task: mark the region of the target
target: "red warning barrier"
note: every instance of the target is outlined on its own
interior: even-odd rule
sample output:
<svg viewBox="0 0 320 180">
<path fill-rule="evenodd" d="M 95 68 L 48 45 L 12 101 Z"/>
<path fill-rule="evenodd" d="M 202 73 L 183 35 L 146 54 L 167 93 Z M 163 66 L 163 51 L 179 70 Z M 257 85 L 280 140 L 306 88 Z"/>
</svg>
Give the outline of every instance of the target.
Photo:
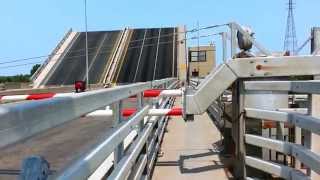
<svg viewBox="0 0 320 180">
<path fill-rule="evenodd" d="M 1 96 L 0 97 L 0 101 L 14 101 L 33 100 L 38 100 L 51 98 L 56 97 L 66 97 L 74 93 L 36 93 L 38 94 L 20 95 L 11 95 L 5 96 L 7 95 Z M 172 97 L 181 96 L 182 94 L 182 90 L 180 89 L 167 90 L 155 89 L 151 89 L 143 92 L 143 96 L 147 98 L 156 97 L 166 96 L 167 97 Z M 132 96 L 129 98 L 136 98 L 136 96 Z"/>
<path fill-rule="evenodd" d="M 175 107 L 171 109 L 150 109 L 148 113 L 149 116 L 181 116 L 183 111 L 182 108 L 176 107 Z M 122 111 L 122 116 L 127 117 L 128 117 L 136 113 L 137 109 L 135 108 L 127 108 L 123 110 Z"/>
</svg>

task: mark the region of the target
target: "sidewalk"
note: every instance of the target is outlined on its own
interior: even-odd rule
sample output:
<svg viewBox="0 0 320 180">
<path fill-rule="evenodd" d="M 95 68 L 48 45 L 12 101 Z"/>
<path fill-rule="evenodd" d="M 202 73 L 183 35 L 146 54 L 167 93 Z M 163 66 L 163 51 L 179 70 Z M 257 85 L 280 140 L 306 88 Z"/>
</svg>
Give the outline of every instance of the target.
<svg viewBox="0 0 320 180">
<path fill-rule="evenodd" d="M 198 179 L 196 180 L 216 179 L 220 180 L 227 179 L 232 179 L 231 173 L 226 169 L 226 165 L 221 161 L 225 162 L 229 160 L 220 157 L 219 155 L 220 133 L 214 125 L 207 114 L 206 112 L 203 115 L 195 116 L 195 121 L 186 123 L 181 117 L 173 117 L 169 122 L 167 128 L 168 132 L 165 134 L 161 148 L 163 155 L 157 160 L 152 179 L 155 180 L 166 180 L 164 179 L 176 180 L 181 179 L 186 180 L 190 179 L 191 180 Z M 177 99 L 176 106 L 181 106 L 180 99 Z"/>
</svg>

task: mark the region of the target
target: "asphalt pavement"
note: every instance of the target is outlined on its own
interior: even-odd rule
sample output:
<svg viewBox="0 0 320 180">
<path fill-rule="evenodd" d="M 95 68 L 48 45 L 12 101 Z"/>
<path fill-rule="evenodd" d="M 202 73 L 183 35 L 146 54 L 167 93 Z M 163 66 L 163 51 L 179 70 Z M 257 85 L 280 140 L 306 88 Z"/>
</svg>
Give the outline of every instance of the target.
<svg viewBox="0 0 320 180">
<path fill-rule="evenodd" d="M 173 73 L 176 77 L 176 72 L 172 73 L 173 65 L 176 70 L 176 55 L 173 54 L 173 47 L 176 48 L 176 43 L 173 43 L 173 36 L 174 28 L 161 28 L 161 32 L 159 28 L 152 28 L 148 29 L 135 29 L 124 60 L 122 64 L 120 72 L 116 82 L 120 83 L 124 83 L 141 82 L 150 81 L 154 79 L 159 79 L 171 77 Z M 144 33 L 146 33 L 146 37 L 144 42 L 144 46 L 142 48 Z M 159 38 L 159 30 L 160 32 L 160 41 Z M 141 57 L 139 56 L 142 51 Z M 158 53 L 156 52 L 158 47 Z M 155 70 L 155 76 L 153 75 Z"/>
<path fill-rule="evenodd" d="M 48 79 L 45 85 L 72 85 L 75 81 L 80 80 L 86 80 L 86 62 L 85 39 L 85 34 L 86 33 L 82 32 L 72 45 L 57 65 L 56 69 Z M 118 37 L 121 31 L 99 31 L 97 32 L 88 32 L 88 50 L 89 76 L 90 84 L 98 84 L 103 76 L 104 69 L 107 64 L 113 48 Z"/>
<path fill-rule="evenodd" d="M 142 82 L 165 78 L 175 76 L 177 75 L 176 69 L 177 69 L 176 51 L 177 43 L 173 41 L 173 36 L 174 28 L 149 28 L 147 29 L 134 29 L 123 61 L 121 64 L 120 69 L 115 81 L 118 83 L 125 83 Z M 46 79 L 48 79 L 45 85 L 71 85 L 78 80 L 86 80 L 86 67 L 85 44 L 85 34 L 83 31 L 74 42 L 56 66 L 53 73 Z M 96 84 L 100 83 L 104 76 L 104 72 L 113 49 L 120 34 L 120 31 L 100 31 L 96 32 L 88 32 L 89 72 L 89 84 Z M 159 30 L 160 32 L 160 40 L 159 37 Z M 145 42 L 143 40 L 145 36 Z"/>
</svg>

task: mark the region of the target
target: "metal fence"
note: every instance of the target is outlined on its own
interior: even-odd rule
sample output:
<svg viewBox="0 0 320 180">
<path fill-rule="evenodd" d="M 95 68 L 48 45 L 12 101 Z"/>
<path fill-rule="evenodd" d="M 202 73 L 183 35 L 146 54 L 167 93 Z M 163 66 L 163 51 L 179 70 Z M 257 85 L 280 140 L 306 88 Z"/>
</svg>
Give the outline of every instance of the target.
<svg viewBox="0 0 320 180">
<path fill-rule="evenodd" d="M 224 145 L 225 153 L 234 156 L 233 173 L 236 179 L 253 179 L 247 176 L 247 172 L 250 176 L 256 172 L 253 178 L 270 179 L 275 176 L 287 179 L 319 179 L 320 148 L 314 148 L 311 142 L 316 141 L 315 135 L 319 135 L 319 119 L 310 116 L 316 114 L 318 118 L 320 103 L 317 104 L 313 94 L 319 94 L 320 90 L 319 81 L 283 81 L 296 78 L 311 79 L 319 79 L 320 69 L 320 58 L 317 54 L 319 49 L 319 43 L 318 28 L 313 29 L 311 44 L 312 55 L 296 56 L 289 56 L 277 55 L 265 48 L 259 43 L 237 23 L 228 23 L 230 33 L 222 32 L 223 58 L 223 63 L 214 70 L 199 84 L 192 79 L 186 88 L 184 96 L 184 117 L 188 120 L 193 120 L 194 114 L 201 114 L 206 111 L 211 114 L 215 122 L 224 132 Z M 243 45 L 241 36 L 255 47 L 261 53 L 253 53 L 244 49 L 237 50 Z M 264 127 L 265 122 L 274 124 L 275 128 Z M 281 156 L 283 163 L 274 160 L 271 155 L 276 157 Z M 230 39 L 231 49 L 227 50 L 227 39 Z M 227 61 L 227 54 L 230 51 L 232 61 Z M 293 161 L 289 165 L 284 162 L 287 158 Z M 297 108 L 292 105 L 298 105 L 302 107 Z"/>
<path fill-rule="evenodd" d="M 312 104 L 312 94 L 320 94 L 320 81 L 312 80 L 308 81 L 239 81 L 240 93 L 238 97 L 238 105 L 240 105 L 240 116 L 237 124 L 238 126 L 239 143 L 236 147 L 240 165 L 244 168 L 241 170 L 246 178 L 246 167 L 251 167 L 276 176 L 287 179 L 311 179 L 310 175 L 311 171 L 320 174 L 320 155 L 315 152 L 311 151 L 311 138 L 313 133 L 320 136 L 320 119 L 311 116 Z M 308 94 L 308 102 L 307 113 L 305 107 L 302 111 L 288 108 L 279 109 L 276 107 L 254 107 L 253 103 L 247 101 L 252 101 L 252 97 L 247 96 L 253 96 L 257 97 L 265 95 L 268 90 L 271 93 L 284 95 L 289 93 L 299 93 Z M 262 137 L 261 134 L 252 132 L 250 133 L 246 127 L 249 122 L 262 121 L 275 122 L 277 130 L 277 138 Z M 282 160 L 287 161 L 287 156 L 294 158 L 293 164 L 282 163 L 272 160 L 266 160 L 265 158 L 248 154 L 248 150 L 246 144 L 247 144 L 280 153 L 284 155 Z M 296 135 L 293 141 L 283 139 L 284 125 L 296 128 Z M 255 100 L 263 99 L 263 96 Z M 301 137 L 301 128 L 303 133 Z M 268 101 L 266 98 L 264 101 Z"/>
<path fill-rule="evenodd" d="M 170 108 L 173 104 L 173 98 L 169 97 L 160 97 L 162 100 L 157 99 L 150 102 L 144 102 L 142 92 L 148 89 L 155 88 L 175 88 L 178 84 L 176 79 L 172 78 L 167 79 L 159 80 L 150 82 L 138 83 L 107 89 L 96 90 L 72 95 L 68 97 L 61 97 L 45 100 L 15 104 L 2 105 L 0 108 L 1 129 L 0 130 L 0 146 L 2 147 L 16 142 L 66 122 L 73 120 L 98 109 L 113 104 L 115 128 L 111 131 L 109 136 L 76 161 L 60 172 L 50 175 L 53 179 L 90 179 L 96 171 L 104 171 L 102 178 L 108 173 L 108 179 L 124 179 L 125 176 L 131 179 L 149 178 L 164 132 L 164 129 L 167 122 L 167 117 L 163 116 L 147 116 L 148 110 L 153 107 L 160 108 Z M 127 121 L 123 121 L 121 114 L 122 101 L 137 94 L 138 111 Z M 35 173 L 32 169 L 40 161 L 36 161 L 31 155 L 29 163 L 22 163 L 26 164 L 21 171 L 21 178 L 29 179 L 25 177 L 39 178 L 53 173 L 42 171 Z M 110 166 L 106 169 L 105 161 L 111 157 L 111 161 L 107 162 Z M 131 136 L 130 141 L 125 143 L 125 139 Z M 25 161 L 28 161 L 27 157 Z"/>
</svg>

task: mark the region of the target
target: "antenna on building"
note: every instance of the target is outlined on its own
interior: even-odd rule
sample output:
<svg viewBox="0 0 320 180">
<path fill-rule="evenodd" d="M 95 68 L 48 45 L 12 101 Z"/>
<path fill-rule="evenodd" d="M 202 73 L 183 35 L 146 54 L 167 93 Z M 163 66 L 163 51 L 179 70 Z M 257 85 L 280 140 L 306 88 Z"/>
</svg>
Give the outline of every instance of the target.
<svg viewBox="0 0 320 180">
<path fill-rule="evenodd" d="M 294 6 L 293 0 L 289 0 L 288 7 L 288 12 L 287 21 L 285 38 L 284 45 L 284 51 L 288 52 L 291 55 L 295 55 L 297 54 L 296 49 L 297 51 L 297 41 L 295 25 L 294 18 L 293 9 L 294 9 L 293 5 Z"/>
</svg>

